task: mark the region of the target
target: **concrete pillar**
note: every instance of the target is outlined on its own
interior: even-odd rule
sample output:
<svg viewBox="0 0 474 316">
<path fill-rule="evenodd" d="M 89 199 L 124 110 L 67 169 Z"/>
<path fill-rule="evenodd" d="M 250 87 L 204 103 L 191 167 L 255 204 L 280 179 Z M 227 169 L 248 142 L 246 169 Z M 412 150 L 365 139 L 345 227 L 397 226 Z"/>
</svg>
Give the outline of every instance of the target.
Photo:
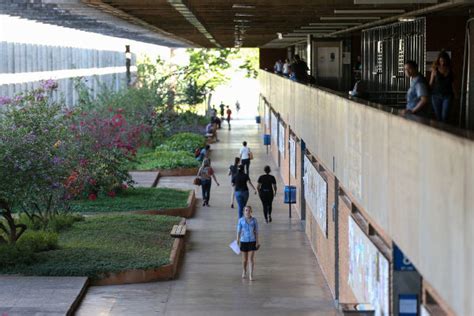
<svg viewBox="0 0 474 316">
<path fill-rule="evenodd" d="M 7 73 L 8 71 L 8 47 L 7 42 L 3 41 L 1 42 L 0 43 L 0 73 Z"/>
</svg>

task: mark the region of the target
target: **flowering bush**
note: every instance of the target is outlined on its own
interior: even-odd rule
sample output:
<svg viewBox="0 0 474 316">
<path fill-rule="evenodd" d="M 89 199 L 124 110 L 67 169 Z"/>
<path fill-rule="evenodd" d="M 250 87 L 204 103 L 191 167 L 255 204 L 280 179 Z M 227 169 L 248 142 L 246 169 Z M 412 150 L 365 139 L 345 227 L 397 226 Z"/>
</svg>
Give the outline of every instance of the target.
<svg viewBox="0 0 474 316">
<path fill-rule="evenodd" d="M 28 214 L 41 220 L 46 220 L 63 209 L 67 200 L 64 183 L 76 164 L 77 147 L 71 133 L 69 133 L 68 119 L 63 115 L 61 104 L 52 104 L 48 102 L 48 93 L 56 86 L 50 83 L 45 90 L 44 86 L 35 90 L 11 99 L 2 106 L 0 113 L 0 207 L 4 221 L 0 223 L 0 241 L 7 241 L 13 244 L 26 229 L 26 225 L 16 223 L 11 214 L 13 209 L 20 209 Z"/>
</svg>

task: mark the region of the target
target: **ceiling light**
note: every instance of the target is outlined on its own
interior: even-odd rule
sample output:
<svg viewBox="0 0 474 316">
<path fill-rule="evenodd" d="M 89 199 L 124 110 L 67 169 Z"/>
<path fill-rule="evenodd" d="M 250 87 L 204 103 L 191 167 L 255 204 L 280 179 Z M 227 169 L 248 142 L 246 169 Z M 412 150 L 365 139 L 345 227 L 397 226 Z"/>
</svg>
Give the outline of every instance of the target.
<svg viewBox="0 0 474 316">
<path fill-rule="evenodd" d="M 250 20 L 240 19 L 235 19 L 232 21 L 239 23 L 246 23 L 250 22 Z"/>
<path fill-rule="evenodd" d="M 397 19 L 401 22 L 411 22 L 415 20 L 415 17 L 405 17 L 403 18 L 402 18 Z"/>
<path fill-rule="evenodd" d="M 255 6 L 253 5 L 237 4 L 233 4 L 232 8 L 237 9 L 255 9 Z"/>
<path fill-rule="evenodd" d="M 398 14 L 405 13 L 405 10 L 401 9 L 365 9 L 367 10 L 362 9 L 360 10 L 334 10 L 334 14 Z"/>
<path fill-rule="evenodd" d="M 280 32 L 278 32 L 276 33 L 279 40 L 283 39 L 282 33 Z"/>
<path fill-rule="evenodd" d="M 238 17 L 250 17 L 254 16 L 254 14 L 244 13 L 235 13 L 235 16 Z"/>
<path fill-rule="evenodd" d="M 365 16 L 363 17 L 320 17 L 321 22 L 322 21 L 339 20 L 378 20 L 381 18 L 379 17 L 369 17 Z"/>
</svg>

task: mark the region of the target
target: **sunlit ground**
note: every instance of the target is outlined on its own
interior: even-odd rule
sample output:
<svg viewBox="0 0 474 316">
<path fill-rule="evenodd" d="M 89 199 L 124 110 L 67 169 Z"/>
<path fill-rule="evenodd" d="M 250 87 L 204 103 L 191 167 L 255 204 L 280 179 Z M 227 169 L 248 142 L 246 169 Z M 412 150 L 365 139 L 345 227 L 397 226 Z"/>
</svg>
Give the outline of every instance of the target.
<svg viewBox="0 0 474 316">
<path fill-rule="evenodd" d="M 214 105 L 219 113 L 219 105 L 222 100 L 225 105 L 229 105 L 232 111 L 232 115 L 234 119 L 254 119 L 257 113 L 259 90 L 259 84 L 257 79 L 250 79 L 245 77 L 245 72 L 235 72 L 228 84 L 218 87 L 212 96 L 211 105 Z M 237 99 L 240 104 L 240 111 L 237 113 L 235 106 Z"/>
</svg>

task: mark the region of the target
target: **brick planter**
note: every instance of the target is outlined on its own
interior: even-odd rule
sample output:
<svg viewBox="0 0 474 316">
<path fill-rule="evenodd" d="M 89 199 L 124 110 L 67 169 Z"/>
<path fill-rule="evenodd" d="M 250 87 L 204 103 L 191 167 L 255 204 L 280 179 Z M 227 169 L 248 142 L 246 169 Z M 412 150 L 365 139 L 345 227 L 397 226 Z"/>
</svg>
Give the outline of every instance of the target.
<svg viewBox="0 0 474 316">
<path fill-rule="evenodd" d="M 159 177 L 170 176 L 191 176 L 196 175 L 199 169 L 198 167 L 194 168 L 183 168 L 169 169 L 159 170 Z"/>
<path fill-rule="evenodd" d="M 174 279 L 177 275 L 180 261 L 184 252 L 185 238 L 174 238 L 174 241 L 170 255 L 170 263 L 159 268 L 143 270 L 139 269 L 130 270 L 114 273 L 110 273 L 99 279 L 91 281 L 91 285 L 101 286 L 108 285 L 117 285 L 124 284 L 141 283 L 170 280 Z M 185 223 L 185 219 L 182 219 L 181 224 Z"/>
<path fill-rule="evenodd" d="M 134 211 L 133 213 L 139 214 L 150 215 L 165 215 L 182 217 L 186 218 L 190 218 L 194 216 L 196 206 L 196 202 L 195 191 L 191 189 L 187 202 L 187 206 L 182 208 L 174 208 L 158 210 L 152 210 Z"/>
</svg>

